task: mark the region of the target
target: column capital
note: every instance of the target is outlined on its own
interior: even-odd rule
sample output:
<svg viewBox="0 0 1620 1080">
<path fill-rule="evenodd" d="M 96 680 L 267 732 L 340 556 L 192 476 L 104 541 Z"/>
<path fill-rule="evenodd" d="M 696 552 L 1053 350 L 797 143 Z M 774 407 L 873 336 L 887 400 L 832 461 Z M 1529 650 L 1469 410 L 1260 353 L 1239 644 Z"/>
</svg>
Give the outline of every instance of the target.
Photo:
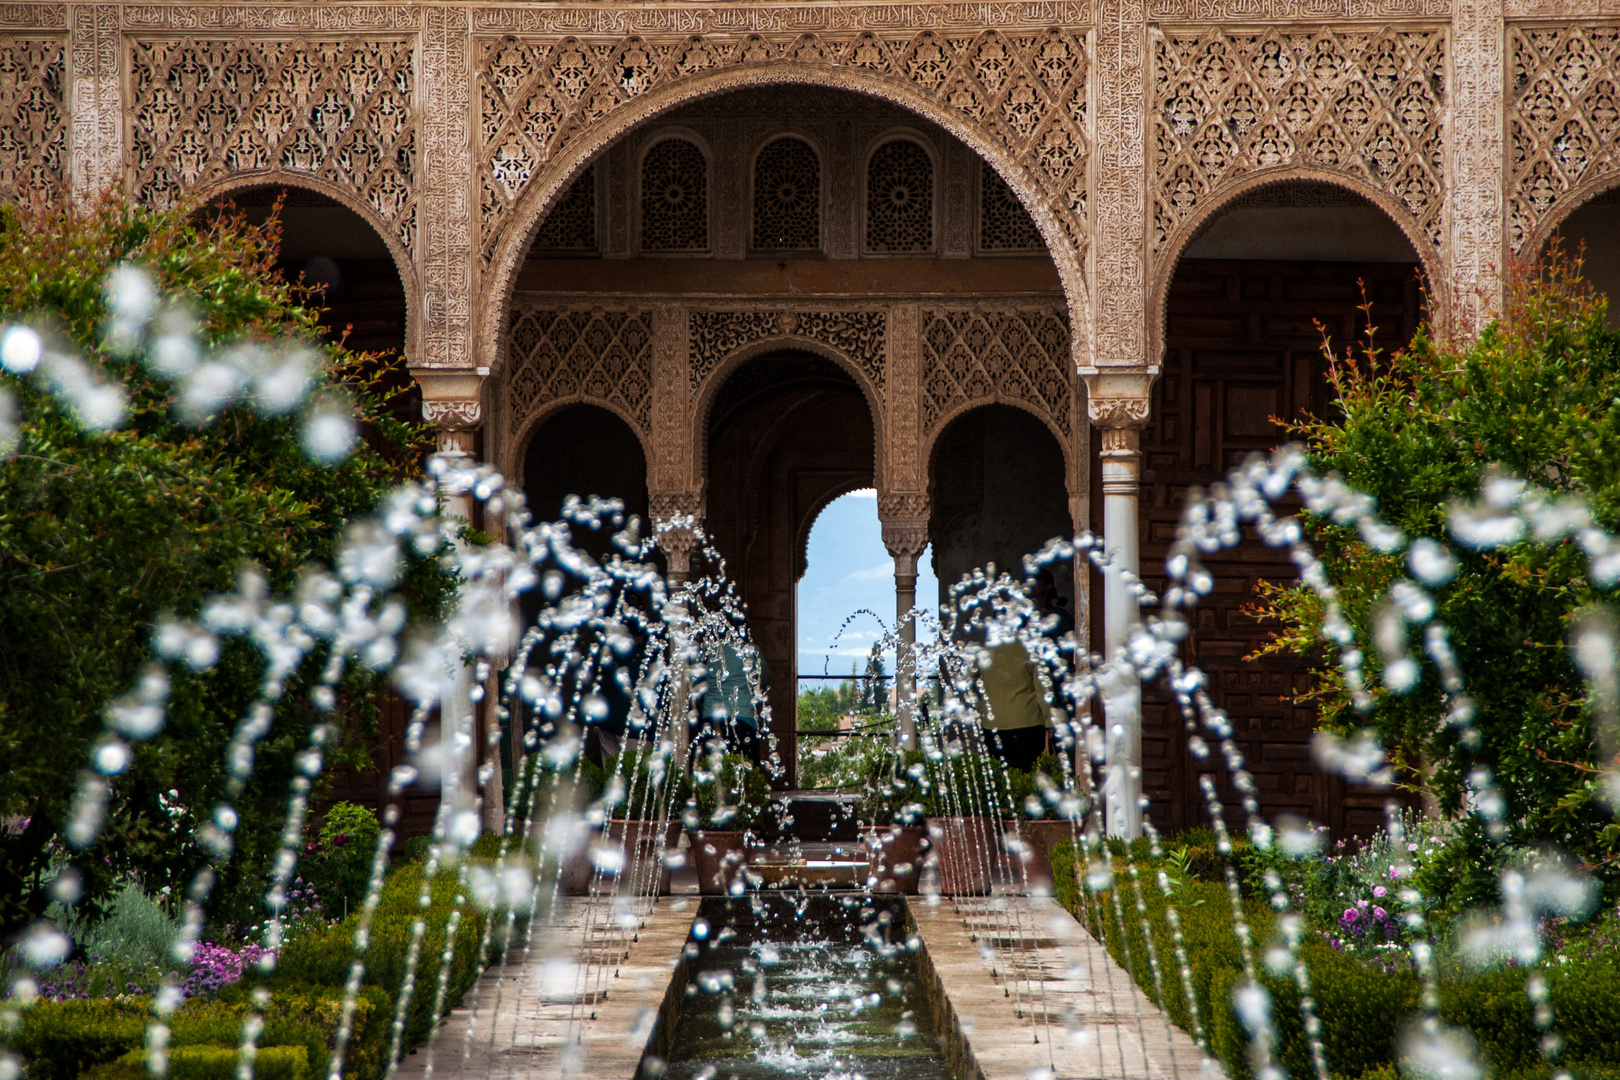
<svg viewBox="0 0 1620 1080">
<path fill-rule="evenodd" d="M 677 583 L 685 582 L 690 575 L 692 555 L 699 549 L 698 527 L 702 519 L 702 496 L 700 492 L 682 491 L 653 491 L 649 497 L 649 509 L 653 520 L 651 524 L 659 545 L 667 557 L 670 580 Z"/>
<path fill-rule="evenodd" d="M 1145 424 L 1150 414 L 1151 385 L 1156 372 L 1116 372 L 1092 370 L 1079 373 L 1086 384 L 1088 419 L 1093 426 L 1103 429 L 1105 446 L 1111 430 L 1137 430 Z"/>
<path fill-rule="evenodd" d="M 425 369 L 412 369 L 412 374 L 423 391 L 423 420 L 437 429 L 437 448 L 440 453 L 471 455 L 476 431 L 483 423 L 481 391 L 484 376 L 476 372 L 448 372 Z"/>
<path fill-rule="evenodd" d="M 885 492 L 878 495 L 878 507 L 883 539 L 886 548 L 897 561 L 897 573 L 904 573 L 901 565 L 910 565 L 909 573 L 914 576 L 917 559 L 928 545 L 929 501 L 925 492 Z"/>
</svg>

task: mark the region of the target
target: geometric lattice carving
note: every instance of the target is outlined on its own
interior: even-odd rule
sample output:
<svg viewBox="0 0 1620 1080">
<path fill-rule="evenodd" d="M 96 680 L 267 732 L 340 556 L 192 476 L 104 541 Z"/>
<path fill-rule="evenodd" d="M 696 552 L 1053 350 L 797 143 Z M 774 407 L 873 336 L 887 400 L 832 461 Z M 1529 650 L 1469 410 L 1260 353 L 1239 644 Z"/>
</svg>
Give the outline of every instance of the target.
<svg viewBox="0 0 1620 1080">
<path fill-rule="evenodd" d="M 1442 30 L 1356 33 L 1325 29 L 1296 32 L 1273 30 L 1248 34 L 1214 31 L 1194 36 L 1165 36 L 1156 41 L 1153 88 L 1154 122 L 1150 145 L 1154 160 L 1152 247 L 1157 250 L 1226 184 L 1272 166 L 1303 165 L 1352 177 L 1395 196 L 1436 250 L 1442 245 L 1444 220 L 1441 180 L 1444 154 L 1445 38 Z"/>
<path fill-rule="evenodd" d="M 0 36 L 0 197 L 26 202 L 46 201 L 65 190 L 67 171 L 64 42 L 60 39 Z"/>
<path fill-rule="evenodd" d="M 1509 243 L 1515 252 L 1557 211 L 1563 211 L 1568 191 L 1595 178 L 1613 177 L 1620 163 L 1615 144 L 1620 140 L 1620 26 L 1566 26 L 1512 29 L 1509 37 L 1513 64 L 1508 130 L 1510 153 Z"/>
<path fill-rule="evenodd" d="M 1000 175 L 989 163 L 981 160 L 979 202 L 978 249 L 987 252 L 1038 252 L 1044 250 L 1044 242 L 1030 214 Z"/>
<path fill-rule="evenodd" d="M 412 42 L 379 38 L 345 41 L 187 38 L 132 41 L 131 161 L 138 200 L 167 207 L 182 193 L 217 175 L 283 170 L 306 173 L 355 192 L 396 229 L 407 250 L 414 250 L 418 122 L 413 110 Z"/>
<path fill-rule="evenodd" d="M 696 392 L 724 359 L 746 345 L 773 338 L 797 336 L 828 345 L 852 361 L 881 395 L 884 390 L 887 316 L 882 310 L 828 311 L 693 311 L 689 312 L 690 387 Z"/>
<path fill-rule="evenodd" d="M 986 402 L 1019 402 L 1050 420 L 1061 432 L 1072 434 L 1074 380 L 1067 313 L 1060 305 L 1038 307 L 984 306 L 924 309 L 921 338 L 923 431 L 930 435 L 963 405 Z"/>
<path fill-rule="evenodd" d="M 641 179 L 641 249 L 645 251 L 706 251 L 709 246 L 707 202 L 707 159 L 699 147 L 686 139 L 670 138 L 657 143 L 644 156 Z"/>
<path fill-rule="evenodd" d="M 535 252 L 593 252 L 598 249 L 597 226 L 596 168 L 593 163 L 581 173 L 552 207 L 538 228 L 530 249 Z"/>
<path fill-rule="evenodd" d="M 1080 4 L 1031 5 L 1028 23 L 995 30 L 977 26 L 912 30 L 868 30 L 856 22 L 844 25 L 843 11 L 829 6 L 802 10 L 817 23 L 777 31 L 741 32 L 718 25 L 728 8 L 682 7 L 678 21 L 658 11 L 641 33 L 612 32 L 607 25 L 622 14 L 610 8 L 565 28 L 548 6 L 480 11 L 480 32 L 509 36 L 475 38 L 475 152 L 479 161 L 481 254 L 489 259 L 523 183 L 562 148 L 644 94 L 698 76 L 769 61 L 788 60 L 807 68 L 855 70 L 905 83 L 998 144 L 1033 175 L 1077 250 L 1084 248 L 1089 67 L 1084 32 L 1039 28 L 1041 23 L 1083 24 L 1088 18 Z"/>
<path fill-rule="evenodd" d="M 753 184 L 753 248 L 765 250 L 815 250 L 821 247 L 821 178 L 820 161 L 814 149 L 800 138 L 784 137 L 772 141 L 760 150 L 755 162 Z"/>
<path fill-rule="evenodd" d="M 541 404 L 561 400 L 583 400 L 612 406 L 629 418 L 643 435 L 650 433 L 653 315 L 650 309 L 607 310 L 587 307 L 549 308 L 526 305 L 520 296 L 509 317 L 508 344 L 511 373 L 508 385 L 508 405 L 514 429 Z"/>
<path fill-rule="evenodd" d="M 866 250 L 877 253 L 928 252 L 934 247 L 933 160 L 922 146 L 905 138 L 886 142 L 875 151 L 868 162 L 866 193 Z"/>
</svg>

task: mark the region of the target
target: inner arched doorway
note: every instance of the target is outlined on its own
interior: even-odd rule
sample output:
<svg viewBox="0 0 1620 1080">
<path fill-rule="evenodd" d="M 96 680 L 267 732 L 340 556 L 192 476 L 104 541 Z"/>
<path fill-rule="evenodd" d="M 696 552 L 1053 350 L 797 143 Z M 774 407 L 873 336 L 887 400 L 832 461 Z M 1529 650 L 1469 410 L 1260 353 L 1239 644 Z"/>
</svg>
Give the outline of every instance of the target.
<svg viewBox="0 0 1620 1080">
<path fill-rule="evenodd" d="M 1620 187 L 1599 194 L 1572 211 L 1558 227 L 1555 237 L 1568 255 L 1582 257 L 1582 276 L 1598 291 L 1608 297 L 1610 302 L 1606 322 L 1609 329 L 1620 329 Z"/>
<path fill-rule="evenodd" d="M 797 583 L 804 573 L 808 534 L 822 508 L 842 494 L 874 485 L 874 422 L 859 384 L 837 363 L 822 356 L 797 351 L 768 354 L 745 362 L 721 384 L 710 407 L 706 427 L 709 476 L 706 519 L 710 535 L 746 605 L 750 633 L 772 673 L 768 691 L 777 753 L 786 772 L 777 782 L 792 787 L 797 777 Z"/>
<path fill-rule="evenodd" d="M 1142 432 L 1141 565 L 1151 588 L 1163 590 L 1163 562 L 1174 539 L 1186 489 L 1216 483 L 1245 457 L 1290 441 L 1284 424 L 1331 408 L 1324 347 L 1338 354 L 1363 345 L 1370 325 L 1380 348 L 1397 348 L 1410 340 L 1422 317 L 1420 263 L 1411 243 L 1384 211 L 1350 191 L 1324 183 L 1293 181 L 1261 187 L 1235 199 L 1187 243 L 1167 289 L 1162 373 L 1155 385 L 1150 419 Z M 1314 766 L 1308 748 L 1317 713 L 1294 696 L 1306 687 L 1306 664 L 1278 657 L 1247 661 L 1270 632 L 1246 612 L 1260 580 L 1292 581 L 1298 572 L 1285 556 L 1255 539 L 1208 562 L 1216 590 L 1199 605 L 1187 652 L 1210 676 L 1212 698 L 1227 711 L 1266 816 L 1287 812 L 1328 825 L 1337 833 L 1365 835 L 1381 825 L 1385 793 L 1357 790 Z M 1158 822 L 1180 829 L 1206 824 L 1180 713 L 1163 691 L 1144 694 L 1142 738 L 1143 788 Z M 1240 804 L 1224 770 L 1209 769 L 1231 814 Z"/>
</svg>

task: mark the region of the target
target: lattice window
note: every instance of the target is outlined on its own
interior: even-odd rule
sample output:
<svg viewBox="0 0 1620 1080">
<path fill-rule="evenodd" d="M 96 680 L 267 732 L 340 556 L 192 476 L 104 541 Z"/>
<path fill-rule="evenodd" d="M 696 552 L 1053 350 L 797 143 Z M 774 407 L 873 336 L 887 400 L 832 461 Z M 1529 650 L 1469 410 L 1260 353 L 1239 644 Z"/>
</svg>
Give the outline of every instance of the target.
<svg viewBox="0 0 1620 1080">
<path fill-rule="evenodd" d="M 1031 216 L 1005 181 L 988 162 L 981 161 L 979 201 L 978 244 L 981 252 L 1036 252 L 1045 250 L 1043 240 Z"/>
<path fill-rule="evenodd" d="M 1512 30 L 1513 80 L 1508 133 L 1513 178 L 1509 206 L 1509 243 L 1515 252 L 1550 218 L 1565 208 L 1571 190 L 1588 186 L 1596 176 L 1612 184 L 1620 159 L 1620 25 L 1568 26 Z"/>
<path fill-rule="evenodd" d="M 187 39 L 131 42 L 131 147 L 137 199 L 158 205 L 171 205 L 182 192 L 217 174 L 282 170 L 313 175 L 355 192 L 396 229 L 407 250 L 414 249 L 416 172 L 418 160 L 411 41 L 372 38 L 357 40 Z"/>
<path fill-rule="evenodd" d="M 689 140 L 673 138 L 660 141 L 648 151 L 643 161 L 641 175 L 641 250 L 663 252 L 706 251 L 709 247 L 707 204 L 708 162 L 700 148 Z"/>
<path fill-rule="evenodd" d="M 0 194 L 22 201 L 45 201 L 64 189 L 66 176 L 66 131 L 63 92 L 64 76 L 63 43 L 59 40 L 9 37 L 0 38 L 0 131 Z"/>
<path fill-rule="evenodd" d="M 775 140 L 761 150 L 755 162 L 753 204 L 753 248 L 765 250 L 815 250 L 821 247 L 821 173 L 819 159 L 814 149 L 800 138 L 784 137 Z"/>
<path fill-rule="evenodd" d="M 1445 159 L 1446 65 L 1444 32 L 1433 30 L 1368 34 L 1323 30 L 1240 34 L 1224 31 L 1160 38 L 1154 46 L 1154 119 L 1149 145 L 1155 179 L 1151 243 L 1158 252 L 1229 184 L 1271 167 L 1297 166 L 1343 175 L 1395 196 L 1436 250 L 1442 245 L 1445 214 L 1441 182 Z"/>
<path fill-rule="evenodd" d="M 555 203 L 538 229 L 530 252 L 561 252 L 582 253 L 595 252 L 598 248 L 597 225 L 596 170 L 593 164 L 577 177 L 560 199 Z"/>
<path fill-rule="evenodd" d="M 932 160 L 924 148 L 908 139 L 896 139 L 881 145 L 868 161 L 866 201 L 866 248 L 873 253 L 928 252 L 934 248 L 934 173 Z"/>
</svg>

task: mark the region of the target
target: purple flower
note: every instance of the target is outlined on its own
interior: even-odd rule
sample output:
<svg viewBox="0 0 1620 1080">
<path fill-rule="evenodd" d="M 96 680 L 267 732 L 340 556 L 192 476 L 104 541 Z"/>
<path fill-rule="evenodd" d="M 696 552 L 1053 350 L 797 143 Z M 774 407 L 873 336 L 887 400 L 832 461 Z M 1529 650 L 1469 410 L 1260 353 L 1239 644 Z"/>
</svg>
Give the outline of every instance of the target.
<svg viewBox="0 0 1620 1080">
<path fill-rule="evenodd" d="M 1380 898 L 1386 895 L 1388 890 L 1383 886 L 1376 886 L 1373 890 L 1373 896 Z"/>
<path fill-rule="evenodd" d="M 1381 906 L 1373 906 L 1372 912 L 1375 919 L 1381 922 L 1387 918 L 1387 913 Z"/>
<path fill-rule="evenodd" d="M 1359 919 L 1359 912 L 1354 908 L 1346 908 L 1343 913 L 1340 922 L 1348 925 L 1353 924 Z"/>
</svg>

